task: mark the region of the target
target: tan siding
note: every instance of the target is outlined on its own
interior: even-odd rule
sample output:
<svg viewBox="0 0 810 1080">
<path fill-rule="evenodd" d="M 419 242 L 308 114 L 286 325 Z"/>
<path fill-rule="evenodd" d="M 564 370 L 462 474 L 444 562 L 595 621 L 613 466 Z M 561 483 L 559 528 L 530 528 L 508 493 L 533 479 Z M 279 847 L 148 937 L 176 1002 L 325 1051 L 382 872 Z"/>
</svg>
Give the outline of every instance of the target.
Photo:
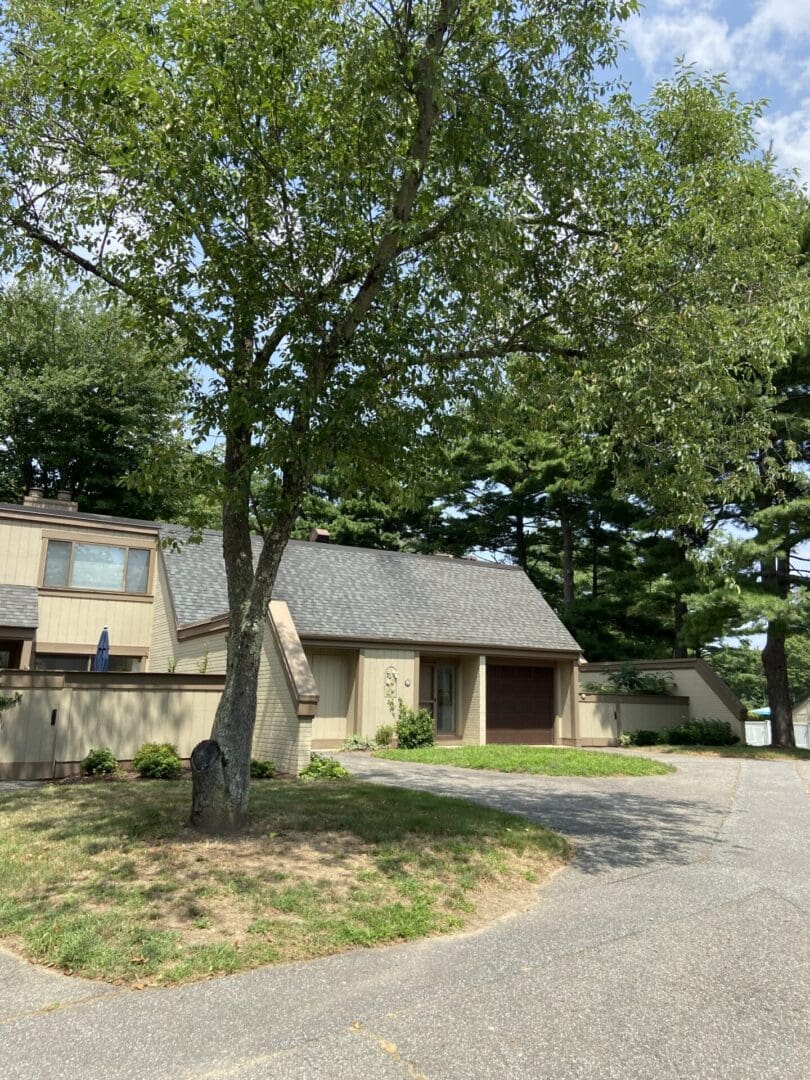
<svg viewBox="0 0 810 1080">
<path fill-rule="evenodd" d="M 197 673 L 207 649 L 207 659 L 206 674 L 223 674 L 226 668 L 227 638 L 223 631 L 180 641 L 176 637 L 163 564 L 159 561 L 159 570 L 156 576 L 152 639 L 149 663 L 149 670 L 157 672 L 168 672 L 172 659 L 176 661 L 176 672 Z"/>
<path fill-rule="evenodd" d="M 33 586 L 37 586 L 42 545 L 42 529 L 38 526 L 0 522 L 0 583 Z"/>
<path fill-rule="evenodd" d="M 357 652 L 345 650 L 322 650 L 306 649 L 306 653 L 319 693 L 317 713 L 312 726 L 312 738 L 318 740 L 329 740 L 339 743 L 343 742 L 353 729 L 353 713 L 352 709 L 354 686 L 357 667 Z"/>
<path fill-rule="evenodd" d="M 578 666 L 576 662 L 561 662 L 556 665 L 555 674 L 555 742 L 569 741 L 575 737 L 575 713 L 578 703 Z"/>
<path fill-rule="evenodd" d="M 53 643 L 95 645 L 104 626 L 108 626 L 113 652 L 116 646 L 141 647 L 146 651 L 150 648 L 153 604 L 122 599 L 99 599 L 53 596 L 41 593 L 39 597 L 39 626 L 37 632 L 37 643 Z"/>
<path fill-rule="evenodd" d="M 309 759 L 312 734 L 312 721 L 308 718 L 299 718 L 285 675 L 282 662 L 274 636 L 268 629 L 265 638 L 259 670 L 257 712 L 252 751 L 254 757 L 263 760 L 272 760 L 281 771 L 296 774 L 306 765 Z"/>
<path fill-rule="evenodd" d="M 141 745 L 149 741 L 170 742 L 176 746 L 181 756 L 187 758 L 196 743 L 209 736 L 214 715 L 220 696 L 220 687 L 205 688 L 143 687 L 137 689 L 105 686 L 73 688 L 56 686 L 21 690 L 22 702 L 6 714 L 0 732 L 0 772 L 7 771 L 10 763 L 37 763 L 37 777 L 51 776 L 51 763 L 55 758 L 57 775 L 73 770 L 58 767 L 61 762 L 74 767 L 93 747 L 109 747 L 119 760 L 131 760 Z M 56 724 L 51 727 L 52 710 L 56 710 Z"/>
<path fill-rule="evenodd" d="M 485 739 L 485 694 L 486 660 L 485 656 L 467 655 L 459 659 L 459 675 L 460 689 L 459 702 L 460 724 L 459 736 L 462 743 L 476 745 L 484 743 Z"/>
<path fill-rule="evenodd" d="M 743 735 L 742 725 L 729 707 L 695 668 L 678 666 L 668 667 L 665 660 L 654 670 L 670 673 L 673 679 L 673 691 L 677 696 L 689 697 L 689 717 L 694 718 L 713 718 L 728 722 L 735 734 Z M 582 681 L 588 683 L 602 683 L 611 675 L 610 671 L 593 671 L 586 668 L 581 675 Z M 639 724 L 642 728 L 649 725 Z M 645 671 L 652 669 L 645 666 Z M 630 729 L 625 725 L 626 731 Z"/>
<path fill-rule="evenodd" d="M 591 742 L 616 744 L 621 732 L 644 730 L 660 731 L 680 724 L 689 717 L 689 705 L 687 701 L 661 697 L 636 700 L 631 696 L 624 696 L 613 699 L 590 700 L 591 695 L 579 702 L 579 740 L 585 744 Z"/>
<path fill-rule="evenodd" d="M 418 692 L 416 685 L 416 655 L 413 650 L 395 649 L 363 649 L 362 654 L 362 685 L 360 689 L 360 703 L 359 734 L 366 738 L 373 738 L 379 725 L 395 723 L 397 716 L 392 714 L 386 694 L 386 674 L 389 670 L 395 682 L 394 705 L 396 710 L 397 699 L 401 699 L 412 708 L 415 704 Z"/>
</svg>

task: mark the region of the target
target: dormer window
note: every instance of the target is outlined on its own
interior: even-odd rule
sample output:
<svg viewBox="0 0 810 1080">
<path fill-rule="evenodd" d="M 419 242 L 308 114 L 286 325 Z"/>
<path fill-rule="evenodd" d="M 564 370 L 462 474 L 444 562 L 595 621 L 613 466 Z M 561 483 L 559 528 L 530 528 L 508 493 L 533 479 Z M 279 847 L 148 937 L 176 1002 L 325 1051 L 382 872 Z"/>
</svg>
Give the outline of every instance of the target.
<svg viewBox="0 0 810 1080">
<path fill-rule="evenodd" d="M 43 587 L 94 591 L 121 592 L 136 594 L 147 594 L 149 581 L 150 550 L 145 548 L 130 548 L 104 544 L 76 542 L 49 539 L 43 581 Z"/>
</svg>

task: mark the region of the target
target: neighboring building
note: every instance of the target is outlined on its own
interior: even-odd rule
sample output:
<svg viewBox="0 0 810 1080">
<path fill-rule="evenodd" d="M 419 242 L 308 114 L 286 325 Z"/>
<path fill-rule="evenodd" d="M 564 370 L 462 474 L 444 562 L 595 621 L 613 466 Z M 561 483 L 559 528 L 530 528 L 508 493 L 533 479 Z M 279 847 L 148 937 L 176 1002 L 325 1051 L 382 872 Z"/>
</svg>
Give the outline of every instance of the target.
<svg viewBox="0 0 810 1080">
<path fill-rule="evenodd" d="M 269 628 L 260 673 L 260 709 L 253 752 L 280 760 L 305 760 L 310 747 L 337 747 L 351 733 L 372 737 L 380 724 L 394 722 L 399 700 L 431 711 L 439 740 L 450 742 L 576 743 L 580 648 L 522 570 L 482 561 L 344 547 L 322 542 L 289 542 L 282 561 L 268 618 Z M 184 544 L 188 532 L 178 527 L 81 513 L 69 499 L 46 500 L 34 492 L 22 506 L 0 505 L 0 666 L 71 671 L 88 669 L 102 628 L 109 627 L 111 669 L 132 672 L 222 673 L 226 665 L 227 595 L 220 532 L 204 531 L 201 543 Z"/>
<path fill-rule="evenodd" d="M 66 492 L 52 501 L 33 490 L 21 506 L 0 504 L 0 667 L 88 671 L 103 626 L 108 625 L 113 642 L 110 658 L 111 671 L 141 671 L 147 669 L 152 631 L 157 526 L 151 523 L 82 513 Z"/>
</svg>

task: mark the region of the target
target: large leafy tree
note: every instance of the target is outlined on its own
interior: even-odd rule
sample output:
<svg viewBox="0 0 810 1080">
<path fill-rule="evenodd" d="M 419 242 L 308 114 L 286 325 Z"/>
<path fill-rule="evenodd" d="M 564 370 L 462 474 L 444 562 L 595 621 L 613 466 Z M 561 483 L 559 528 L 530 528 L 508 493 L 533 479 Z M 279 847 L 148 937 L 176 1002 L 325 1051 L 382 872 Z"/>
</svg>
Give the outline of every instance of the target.
<svg viewBox="0 0 810 1080">
<path fill-rule="evenodd" d="M 170 347 L 148 347 L 132 312 L 120 304 L 102 304 L 98 296 L 60 291 L 40 280 L 11 284 L 0 296 L 0 500 L 17 501 L 33 485 L 52 495 L 62 488 L 81 500 L 84 510 L 146 518 L 173 517 L 182 512 L 182 485 L 177 480 L 192 452 L 182 437 L 186 382 L 177 368 L 178 353 Z M 167 465 L 147 491 L 125 483 L 158 458 Z"/>
<path fill-rule="evenodd" d="M 673 506 L 699 497 L 706 471 L 738 454 L 739 430 L 717 434 L 708 417 L 736 411 L 738 380 L 768 379 L 796 312 L 786 186 L 751 155 L 753 114 L 712 88 L 686 81 L 662 90 L 649 112 L 637 118 L 625 99 L 601 100 L 593 80 L 614 53 L 616 19 L 636 5 L 594 0 L 567 3 L 442 0 L 263 0 L 64 0 L 12 0 L 4 8 L 5 63 L 0 71 L 0 192 L 8 256 L 89 274 L 131 298 L 161 334 L 174 327 L 191 358 L 210 372 L 197 411 L 199 428 L 223 433 L 222 514 L 230 615 L 226 684 L 213 729 L 221 772 L 192 815 L 199 824 L 239 826 L 246 818 L 257 677 L 268 600 L 283 550 L 312 479 L 329 465 L 396 459 L 451 396 L 472 393 L 502 357 L 522 355 L 530 384 L 593 426 L 610 410 L 615 438 L 632 471 L 653 459 L 678 465 L 668 486 Z M 251 485 L 257 469 L 276 478 L 258 564 L 251 558 Z"/>
</svg>

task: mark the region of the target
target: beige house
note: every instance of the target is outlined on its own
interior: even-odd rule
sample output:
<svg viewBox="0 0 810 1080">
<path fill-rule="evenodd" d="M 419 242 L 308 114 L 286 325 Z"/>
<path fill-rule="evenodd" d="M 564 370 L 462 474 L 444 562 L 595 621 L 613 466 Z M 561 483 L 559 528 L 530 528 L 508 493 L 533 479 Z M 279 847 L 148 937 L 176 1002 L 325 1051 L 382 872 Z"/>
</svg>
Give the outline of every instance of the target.
<svg viewBox="0 0 810 1080">
<path fill-rule="evenodd" d="M 580 648 L 521 570 L 476 560 L 334 546 L 321 531 L 316 542 L 291 541 L 284 553 L 270 610 L 262 665 L 254 753 L 292 767 L 305 761 L 311 748 L 337 747 L 351 734 L 372 738 L 380 724 L 394 723 L 399 701 L 431 712 L 438 739 L 449 744 L 496 742 L 576 744 Z M 218 675 L 225 672 L 227 597 L 220 533 L 206 530 L 200 543 L 186 543 L 189 534 L 180 527 L 81 513 L 69 498 L 46 500 L 34 491 L 21 506 L 0 505 L 0 667 L 71 672 L 89 671 L 102 627 L 110 629 L 110 670 L 130 673 L 131 689 L 160 673 Z"/>
</svg>

